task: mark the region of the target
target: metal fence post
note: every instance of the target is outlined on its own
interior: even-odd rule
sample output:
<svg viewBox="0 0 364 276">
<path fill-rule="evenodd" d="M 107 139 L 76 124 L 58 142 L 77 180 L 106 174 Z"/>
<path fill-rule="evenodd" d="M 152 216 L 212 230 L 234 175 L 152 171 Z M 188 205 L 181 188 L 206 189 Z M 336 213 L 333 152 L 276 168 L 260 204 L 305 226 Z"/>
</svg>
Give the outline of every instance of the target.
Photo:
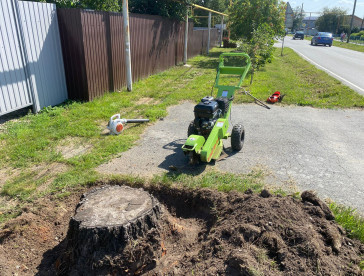
<svg viewBox="0 0 364 276">
<path fill-rule="evenodd" d="M 130 41 L 129 21 L 128 10 L 128 0 L 123 0 L 123 6 L 122 4 L 123 11 L 124 31 L 125 51 L 125 61 L 126 69 L 127 85 L 127 89 L 128 91 L 132 91 L 132 81 L 131 62 Z"/>
<path fill-rule="evenodd" d="M 186 17 L 185 30 L 184 39 L 185 37 L 184 46 L 184 54 L 183 63 L 186 64 L 187 64 L 187 58 L 188 58 L 187 54 L 188 38 L 188 27 L 189 29 L 188 20 L 188 8 L 187 6 L 186 13 Z"/>
<path fill-rule="evenodd" d="M 211 25 L 211 12 L 209 12 L 208 23 L 208 34 L 207 49 L 207 54 L 209 54 L 210 43 L 210 39 Z"/>
<path fill-rule="evenodd" d="M 223 28 L 224 21 L 224 17 L 223 15 L 221 21 L 220 36 L 220 49 L 222 46 L 223 33 L 224 27 Z"/>
</svg>

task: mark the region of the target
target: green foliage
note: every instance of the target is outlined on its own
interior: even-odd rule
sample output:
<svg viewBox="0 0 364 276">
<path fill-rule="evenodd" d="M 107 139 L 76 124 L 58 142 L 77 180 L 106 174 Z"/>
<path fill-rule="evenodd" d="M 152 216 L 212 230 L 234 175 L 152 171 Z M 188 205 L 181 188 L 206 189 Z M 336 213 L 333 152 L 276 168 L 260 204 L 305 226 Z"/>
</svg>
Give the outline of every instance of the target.
<svg viewBox="0 0 364 276">
<path fill-rule="evenodd" d="M 284 25 L 285 15 L 285 5 L 283 2 L 276 0 L 236 0 L 229 10 L 231 23 L 232 38 L 239 39 L 241 42 L 240 50 L 248 53 L 252 60 L 252 78 L 255 71 L 268 62 L 272 61 L 273 52 L 274 38 L 285 33 Z"/>
<path fill-rule="evenodd" d="M 351 33 L 351 36 L 355 37 L 360 36 L 362 38 L 364 38 L 364 30 L 361 30 L 363 31 Z"/>
<path fill-rule="evenodd" d="M 285 4 L 279 0 L 236 0 L 229 9 L 229 18 L 231 25 L 230 24 L 232 38 L 237 40 L 241 39 L 245 39 L 249 40 L 252 39 L 254 30 L 258 30 L 262 24 L 266 24 L 270 29 L 269 33 L 274 36 L 285 34 L 284 26 L 285 16 Z"/>
<path fill-rule="evenodd" d="M 349 237 L 355 238 L 359 240 L 364 243 L 364 219 L 360 217 L 358 213 L 356 213 L 356 210 L 349 207 L 342 206 L 337 204 L 333 202 L 332 201 L 329 205 L 330 209 L 331 209 L 335 216 L 335 220 L 347 230 Z"/>
<path fill-rule="evenodd" d="M 105 11 L 116 12 L 120 11 L 120 7 L 122 6 L 119 6 L 118 0 L 80 0 L 80 4 L 82 8 L 85 8 L 94 10 Z"/>
<path fill-rule="evenodd" d="M 193 3 L 202 6 L 206 7 L 213 10 L 225 13 L 227 10 L 229 4 L 229 0 L 193 0 Z M 208 19 L 207 17 L 203 18 L 198 17 L 194 17 L 194 25 L 198 27 L 207 27 L 208 25 Z M 194 16 L 208 16 L 208 11 L 207 11 L 200 9 L 194 9 Z M 221 16 L 216 14 L 212 14 L 212 24 L 221 24 Z M 227 22 L 228 18 L 224 17 L 224 24 Z"/>
<path fill-rule="evenodd" d="M 304 17 L 302 13 L 301 12 L 301 7 L 297 6 L 294 10 L 293 13 L 294 11 L 294 16 L 292 30 L 299 30 L 302 25 L 302 21 Z"/>
<path fill-rule="evenodd" d="M 339 29 L 338 29 L 344 22 L 346 11 L 341 8 L 335 7 L 333 8 L 324 8 L 322 15 L 318 18 L 315 24 L 318 31 L 325 32 L 338 33 Z"/>
<path fill-rule="evenodd" d="M 156 15 L 182 20 L 184 20 L 186 13 L 186 6 L 187 0 L 178 1 L 170 0 L 129 0 L 129 9 L 131 13 L 136 13 Z"/>
<path fill-rule="evenodd" d="M 253 75 L 255 70 L 259 70 L 260 67 L 264 66 L 267 62 L 271 62 L 273 57 L 274 47 L 273 31 L 269 26 L 265 23 L 260 25 L 256 30 L 253 30 L 251 38 L 242 42 L 239 47 L 242 52 L 246 52 L 250 56 L 252 64 L 252 71 L 251 80 L 253 79 Z"/>
</svg>

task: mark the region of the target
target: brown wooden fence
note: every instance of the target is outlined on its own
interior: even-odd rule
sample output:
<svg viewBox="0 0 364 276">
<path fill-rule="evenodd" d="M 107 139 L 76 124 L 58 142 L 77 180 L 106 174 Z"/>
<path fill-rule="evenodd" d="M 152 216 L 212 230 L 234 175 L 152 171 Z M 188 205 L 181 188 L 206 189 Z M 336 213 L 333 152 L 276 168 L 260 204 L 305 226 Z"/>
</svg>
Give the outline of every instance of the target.
<svg viewBox="0 0 364 276">
<path fill-rule="evenodd" d="M 69 98 L 76 100 L 84 100 L 89 101 L 107 92 L 121 90 L 126 84 L 125 62 L 122 13 L 114 13 L 89 11 L 78 9 L 57 9 L 62 48 Z M 152 15 L 130 14 L 131 57 L 133 81 L 137 80 L 167 69 L 183 61 L 184 30 L 185 23 Z M 189 33 L 188 54 L 189 58 L 205 52 L 207 47 L 207 30 L 193 30 L 193 25 L 189 24 Z M 211 48 L 218 43 L 218 29 L 211 29 Z"/>
</svg>

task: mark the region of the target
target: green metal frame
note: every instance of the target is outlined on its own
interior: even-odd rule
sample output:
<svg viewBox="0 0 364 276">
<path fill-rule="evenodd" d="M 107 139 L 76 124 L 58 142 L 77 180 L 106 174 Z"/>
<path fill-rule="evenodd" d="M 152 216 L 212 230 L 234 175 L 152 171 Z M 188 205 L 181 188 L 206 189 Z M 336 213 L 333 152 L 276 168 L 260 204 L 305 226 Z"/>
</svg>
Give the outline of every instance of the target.
<svg viewBox="0 0 364 276">
<path fill-rule="evenodd" d="M 236 90 L 241 88 L 242 83 L 246 76 L 251 65 L 250 57 L 245 53 L 222 53 L 219 58 L 219 64 L 214 87 L 218 88 L 217 97 L 225 97 L 230 100 L 228 112 L 225 113 L 223 117 L 218 119 L 209 136 L 205 142 L 205 137 L 198 135 L 191 135 L 182 147 L 182 149 L 186 154 L 193 153 L 200 156 L 200 160 L 204 162 L 209 162 L 213 159 L 215 160 L 219 158 L 223 149 L 223 144 L 222 139 L 226 139 L 230 137 L 230 133 L 227 132 L 229 127 L 228 119 L 230 115 L 232 102 Z M 220 75 L 224 74 L 229 75 L 237 75 L 241 76 L 237 86 L 233 86 L 219 85 Z M 246 65 L 242 67 L 228 66 L 224 65 L 224 57 L 244 57 L 246 60 Z"/>
</svg>

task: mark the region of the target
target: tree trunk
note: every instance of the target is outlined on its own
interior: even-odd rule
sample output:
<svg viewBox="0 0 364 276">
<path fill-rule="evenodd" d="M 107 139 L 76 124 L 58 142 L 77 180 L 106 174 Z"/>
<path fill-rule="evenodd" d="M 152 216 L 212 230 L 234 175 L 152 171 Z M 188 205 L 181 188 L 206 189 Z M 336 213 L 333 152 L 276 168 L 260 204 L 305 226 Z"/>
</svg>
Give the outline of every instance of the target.
<svg viewBox="0 0 364 276">
<path fill-rule="evenodd" d="M 162 251 L 160 247 L 158 225 L 158 221 L 161 214 L 161 208 L 158 201 L 151 195 L 142 189 L 136 189 L 124 186 L 106 186 L 92 191 L 82 196 L 74 215 L 70 221 L 67 236 L 67 249 L 61 261 L 63 267 L 59 269 L 60 274 L 83 275 L 103 275 L 107 274 L 126 275 L 132 275 L 140 273 L 153 267 L 158 256 Z"/>
</svg>

